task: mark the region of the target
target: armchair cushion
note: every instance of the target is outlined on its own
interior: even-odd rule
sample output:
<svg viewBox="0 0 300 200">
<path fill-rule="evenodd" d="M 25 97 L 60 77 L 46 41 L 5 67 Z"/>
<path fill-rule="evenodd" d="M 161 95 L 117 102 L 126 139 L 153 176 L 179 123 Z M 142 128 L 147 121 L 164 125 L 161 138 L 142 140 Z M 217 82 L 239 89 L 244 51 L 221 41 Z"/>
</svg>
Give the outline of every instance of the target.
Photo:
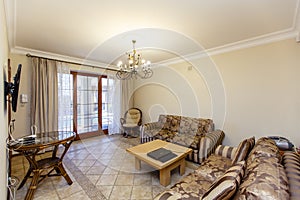
<svg viewBox="0 0 300 200">
<path fill-rule="evenodd" d="M 120 122 L 123 129 L 124 133 L 128 134 L 128 132 L 135 132 L 139 131 L 140 127 L 142 123 L 142 113 L 140 109 L 136 108 L 131 108 L 125 112 L 124 117 L 120 119 Z"/>
</svg>

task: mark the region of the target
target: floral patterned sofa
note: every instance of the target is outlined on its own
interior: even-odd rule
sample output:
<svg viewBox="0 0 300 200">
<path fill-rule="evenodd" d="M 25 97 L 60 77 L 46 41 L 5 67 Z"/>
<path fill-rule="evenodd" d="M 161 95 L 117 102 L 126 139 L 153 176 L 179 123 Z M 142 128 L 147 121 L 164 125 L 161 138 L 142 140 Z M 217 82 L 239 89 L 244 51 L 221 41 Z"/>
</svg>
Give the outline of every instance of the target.
<svg viewBox="0 0 300 200">
<path fill-rule="evenodd" d="M 221 144 L 225 134 L 223 131 L 219 130 L 214 131 L 214 125 L 212 119 L 195 118 L 183 116 L 171 115 L 160 115 L 158 121 L 144 124 L 141 129 L 140 137 L 142 143 L 148 142 L 156 139 L 160 139 L 166 141 L 178 144 L 193 149 L 193 153 L 189 155 L 188 159 L 196 163 L 200 163 L 208 157 L 212 153 L 213 153 L 216 147 Z"/>
<path fill-rule="evenodd" d="M 213 154 L 200 165 L 198 169 L 183 178 L 171 188 L 164 191 L 155 197 L 155 200 L 171 200 L 180 199 L 184 200 L 205 199 L 209 200 L 214 199 L 239 199 L 243 200 L 250 199 L 276 199 L 281 200 L 296 199 L 300 199 L 300 156 L 294 152 L 285 152 L 282 157 L 278 148 L 273 140 L 264 137 L 259 139 L 254 146 L 255 141 L 254 137 L 245 140 L 240 143 L 238 147 L 218 146 L 214 154 Z"/>
</svg>

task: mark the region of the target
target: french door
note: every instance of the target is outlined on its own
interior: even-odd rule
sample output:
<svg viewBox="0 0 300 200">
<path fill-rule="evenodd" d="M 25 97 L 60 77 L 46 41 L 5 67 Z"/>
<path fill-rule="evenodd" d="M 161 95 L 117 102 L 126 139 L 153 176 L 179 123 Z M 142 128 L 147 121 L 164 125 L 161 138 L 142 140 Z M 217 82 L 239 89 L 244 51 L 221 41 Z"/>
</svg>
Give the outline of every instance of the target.
<svg viewBox="0 0 300 200">
<path fill-rule="evenodd" d="M 75 89 L 73 95 L 74 102 L 73 106 L 74 114 L 74 130 L 77 134 L 77 139 L 89 137 L 98 135 L 101 133 L 107 133 L 107 127 L 102 127 L 102 89 L 103 91 L 102 83 L 106 80 L 106 76 L 103 76 L 73 72 L 73 81 Z"/>
<path fill-rule="evenodd" d="M 59 130 L 71 130 L 77 133 L 77 139 L 95 136 L 103 133 L 107 134 L 108 122 L 109 115 L 107 99 L 107 84 L 108 80 L 106 76 L 91 74 L 82 73 L 76 72 L 71 72 L 71 74 L 65 75 L 60 79 L 59 84 L 60 95 L 59 102 L 60 106 L 59 109 L 64 112 L 59 115 Z"/>
</svg>

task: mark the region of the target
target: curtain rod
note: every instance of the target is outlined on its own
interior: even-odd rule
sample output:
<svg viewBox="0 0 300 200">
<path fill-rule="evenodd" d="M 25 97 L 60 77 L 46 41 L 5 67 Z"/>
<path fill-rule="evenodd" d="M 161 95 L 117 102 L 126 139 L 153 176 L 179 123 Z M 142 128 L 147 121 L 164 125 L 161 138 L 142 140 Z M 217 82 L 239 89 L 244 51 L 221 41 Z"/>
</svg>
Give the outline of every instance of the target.
<svg viewBox="0 0 300 200">
<path fill-rule="evenodd" d="M 61 60 L 49 58 L 39 56 L 33 55 L 32 55 L 29 53 L 27 53 L 26 56 L 29 57 L 41 58 L 54 61 L 62 62 L 70 64 L 79 65 L 85 66 L 89 67 L 102 69 L 112 71 L 117 71 L 119 70 L 107 68 L 95 66 L 87 64 L 81 64 L 77 62 L 73 62 Z"/>
</svg>

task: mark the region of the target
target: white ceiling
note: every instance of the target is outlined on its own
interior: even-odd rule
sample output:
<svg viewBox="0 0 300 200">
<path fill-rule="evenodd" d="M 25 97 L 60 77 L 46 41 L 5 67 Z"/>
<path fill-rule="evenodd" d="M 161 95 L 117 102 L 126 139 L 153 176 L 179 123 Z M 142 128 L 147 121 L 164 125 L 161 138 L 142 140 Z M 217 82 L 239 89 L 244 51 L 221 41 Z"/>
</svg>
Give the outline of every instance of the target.
<svg viewBox="0 0 300 200">
<path fill-rule="evenodd" d="M 60 58 L 68 60 L 82 60 L 93 63 L 113 63 L 127 51 L 132 49 L 131 39 L 137 40 L 136 48 L 142 53 L 144 57 L 154 62 L 158 62 L 186 55 L 196 55 L 204 50 L 211 52 L 221 52 L 287 38 L 293 38 L 297 39 L 300 28 L 299 11 L 299 0 L 187 0 L 183 1 L 169 0 L 153 0 L 149 1 L 137 0 L 113 0 L 107 1 L 99 0 L 5 0 L 5 7 L 10 47 L 12 52 L 19 53 L 29 53 L 42 56 Z"/>
</svg>

